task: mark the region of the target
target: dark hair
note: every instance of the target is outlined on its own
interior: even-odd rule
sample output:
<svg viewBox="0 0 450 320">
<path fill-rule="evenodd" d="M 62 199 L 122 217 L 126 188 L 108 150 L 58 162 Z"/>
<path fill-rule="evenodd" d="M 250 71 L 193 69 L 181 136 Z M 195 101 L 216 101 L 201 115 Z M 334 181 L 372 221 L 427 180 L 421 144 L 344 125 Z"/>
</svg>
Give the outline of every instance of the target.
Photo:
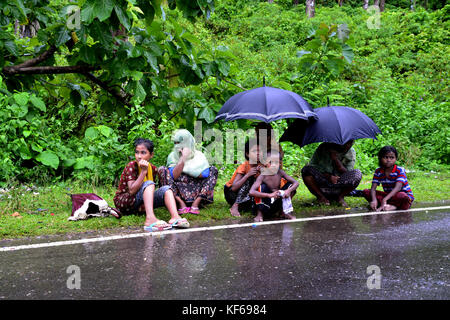
<svg viewBox="0 0 450 320">
<path fill-rule="evenodd" d="M 142 138 L 137 138 L 134 143 L 135 148 L 139 145 L 144 145 L 149 152 L 150 153 L 152 153 L 154 149 L 154 144 L 151 140 Z"/>
<path fill-rule="evenodd" d="M 257 140 L 255 139 L 250 139 L 246 141 L 244 149 L 244 155 L 246 160 L 249 160 L 248 154 L 249 154 L 251 148 L 258 145 Z"/>
<path fill-rule="evenodd" d="M 398 159 L 398 153 L 395 147 L 391 146 L 383 146 L 378 153 L 378 160 L 380 168 L 382 166 L 381 161 L 382 158 L 387 154 L 391 152 L 395 154 L 396 159 Z"/>
</svg>

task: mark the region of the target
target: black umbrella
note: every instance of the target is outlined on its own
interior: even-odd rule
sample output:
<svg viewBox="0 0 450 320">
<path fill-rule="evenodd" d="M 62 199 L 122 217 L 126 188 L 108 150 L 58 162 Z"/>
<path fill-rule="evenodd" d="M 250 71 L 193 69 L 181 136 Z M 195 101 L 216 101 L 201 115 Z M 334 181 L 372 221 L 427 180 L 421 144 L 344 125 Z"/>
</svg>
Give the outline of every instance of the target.
<svg viewBox="0 0 450 320">
<path fill-rule="evenodd" d="M 310 118 L 317 118 L 308 102 L 299 95 L 291 91 L 270 87 L 263 86 L 263 87 L 253 89 L 238 93 L 227 100 L 218 113 L 215 119 L 216 121 L 222 119 L 226 121 L 241 119 L 251 119 L 260 120 L 267 123 L 280 119 L 287 118 L 297 118 L 306 120 Z"/>
<path fill-rule="evenodd" d="M 296 121 L 291 125 L 287 129 L 280 139 L 280 141 L 290 141 L 297 144 L 301 147 L 316 142 L 327 142 L 342 145 L 349 141 L 364 138 L 369 138 L 376 139 L 376 134 L 382 133 L 373 120 L 359 110 L 350 107 L 340 106 L 332 106 L 313 109 L 319 118 L 315 121 L 311 121 L 307 126 L 304 121 L 302 122 Z"/>
</svg>

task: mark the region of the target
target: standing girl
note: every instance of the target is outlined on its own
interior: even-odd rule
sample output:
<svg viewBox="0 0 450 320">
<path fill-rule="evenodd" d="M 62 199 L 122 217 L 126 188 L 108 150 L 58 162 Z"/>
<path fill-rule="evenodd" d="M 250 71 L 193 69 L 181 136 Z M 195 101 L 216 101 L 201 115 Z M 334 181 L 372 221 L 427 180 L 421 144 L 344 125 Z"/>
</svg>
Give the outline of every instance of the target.
<svg viewBox="0 0 450 320">
<path fill-rule="evenodd" d="M 128 163 L 124 169 L 121 176 L 118 189 L 114 198 L 115 205 L 124 215 L 134 213 L 140 213 L 145 212 L 146 216 L 144 227 L 145 231 L 159 231 L 171 229 L 172 227 L 185 228 L 189 227 L 188 221 L 178 215 L 174 194 L 169 186 L 164 186 L 155 191 L 155 186 L 154 177 L 157 169 L 149 162 L 153 155 L 154 143 L 147 139 L 138 138 L 135 142 L 135 160 Z M 154 213 L 153 209 L 165 205 L 172 216 L 168 223 L 162 220 L 157 219 Z"/>
<path fill-rule="evenodd" d="M 391 146 L 384 146 L 378 153 L 379 166 L 374 173 L 371 189 L 364 189 L 364 196 L 370 203 L 371 210 L 381 211 L 402 210 L 408 210 L 414 200 L 413 193 L 408 183 L 404 168 L 396 165 L 396 161 L 398 158 L 398 153 L 395 147 Z M 384 191 L 377 191 L 376 189 L 379 184 L 381 184 Z"/>
</svg>

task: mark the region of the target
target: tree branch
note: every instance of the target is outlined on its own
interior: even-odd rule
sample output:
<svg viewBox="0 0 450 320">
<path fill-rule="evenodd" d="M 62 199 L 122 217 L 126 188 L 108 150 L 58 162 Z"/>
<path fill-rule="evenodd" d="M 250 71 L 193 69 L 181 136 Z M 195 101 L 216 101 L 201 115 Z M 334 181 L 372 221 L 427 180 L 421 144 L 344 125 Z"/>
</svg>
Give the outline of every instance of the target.
<svg viewBox="0 0 450 320">
<path fill-rule="evenodd" d="M 74 73 L 83 73 L 91 71 L 98 70 L 100 67 L 86 66 L 82 66 L 78 65 L 76 66 L 52 66 L 24 67 L 16 68 L 19 66 L 14 66 L 14 68 L 6 67 L 3 69 L 4 75 L 27 74 L 51 74 Z"/>
<path fill-rule="evenodd" d="M 13 75 L 11 74 L 21 73 L 18 70 L 29 67 L 34 66 L 46 60 L 55 53 L 56 49 L 56 48 L 53 44 L 50 48 L 37 57 L 28 60 L 18 65 L 11 66 L 7 66 L 3 68 L 3 72 L 7 75 Z"/>
<path fill-rule="evenodd" d="M 121 90 L 120 94 L 116 91 L 111 89 L 107 84 L 96 77 L 92 74 L 88 72 L 84 72 L 83 75 L 106 91 L 125 105 L 129 107 L 131 107 L 132 106 L 128 103 L 127 98 L 129 97 L 126 93 Z"/>
</svg>

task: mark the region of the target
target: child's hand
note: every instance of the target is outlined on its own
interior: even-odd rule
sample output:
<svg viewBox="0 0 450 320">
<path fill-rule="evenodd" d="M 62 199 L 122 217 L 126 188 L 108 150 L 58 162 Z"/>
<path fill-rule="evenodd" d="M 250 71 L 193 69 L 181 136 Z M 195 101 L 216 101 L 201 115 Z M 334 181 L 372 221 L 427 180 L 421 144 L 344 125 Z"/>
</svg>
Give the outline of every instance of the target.
<svg viewBox="0 0 450 320">
<path fill-rule="evenodd" d="M 291 192 L 288 188 L 287 190 L 285 190 L 283 195 L 282 198 L 287 198 L 291 196 Z"/>
<path fill-rule="evenodd" d="M 377 210 L 377 204 L 378 204 L 377 200 L 374 200 L 370 202 L 370 206 L 372 210 L 375 210 L 373 211 Z"/>
<path fill-rule="evenodd" d="M 269 197 L 272 198 L 279 198 L 280 196 L 278 189 L 277 191 L 275 191 L 269 194 Z"/>
<path fill-rule="evenodd" d="M 251 176 L 255 176 L 259 171 L 258 167 L 253 167 L 251 168 L 250 169 L 248 173 L 247 173 L 249 177 Z"/>
<path fill-rule="evenodd" d="M 383 199 L 381 202 L 381 204 L 379 208 L 378 207 L 377 211 L 381 211 L 385 210 L 385 206 L 387 205 L 387 200 Z"/>
</svg>

